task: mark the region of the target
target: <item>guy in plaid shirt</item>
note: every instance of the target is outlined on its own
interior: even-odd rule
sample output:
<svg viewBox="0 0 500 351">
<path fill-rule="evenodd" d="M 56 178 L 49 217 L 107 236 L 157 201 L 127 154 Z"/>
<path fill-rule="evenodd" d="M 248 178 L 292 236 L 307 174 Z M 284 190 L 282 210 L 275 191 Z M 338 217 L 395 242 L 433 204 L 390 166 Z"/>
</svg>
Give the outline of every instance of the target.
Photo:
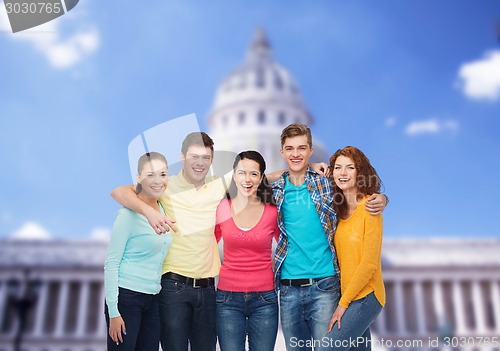
<svg viewBox="0 0 500 351">
<path fill-rule="evenodd" d="M 288 168 L 277 181 L 272 184 L 278 210 L 278 224 L 281 232 L 274 260 L 275 278 L 279 284 L 281 325 L 285 339 L 287 350 L 332 350 L 335 342 L 330 340 L 327 333 L 329 323 L 340 297 L 339 269 L 333 241 L 333 237 L 337 222 L 337 217 L 332 205 L 334 201 L 331 180 L 316 173 L 308 167 L 308 161 L 313 152 L 311 131 L 307 126 L 300 124 L 291 124 L 283 130 L 281 137 L 281 154 L 287 163 Z M 375 194 L 371 200 L 372 215 L 384 210 L 386 203 L 385 195 Z"/>
</svg>

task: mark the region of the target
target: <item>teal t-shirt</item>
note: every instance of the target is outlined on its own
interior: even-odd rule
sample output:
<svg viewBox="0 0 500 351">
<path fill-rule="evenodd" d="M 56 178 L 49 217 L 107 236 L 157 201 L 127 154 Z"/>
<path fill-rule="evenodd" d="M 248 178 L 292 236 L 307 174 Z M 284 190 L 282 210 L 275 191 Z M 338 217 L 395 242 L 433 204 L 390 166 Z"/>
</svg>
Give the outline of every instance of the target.
<svg viewBox="0 0 500 351">
<path fill-rule="evenodd" d="M 145 217 L 126 208 L 121 208 L 116 215 L 108 248 L 105 264 L 105 286 L 106 300 L 111 318 L 119 316 L 118 305 L 118 288 L 120 287 L 147 294 L 158 294 L 161 289 L 161 277 L 163 261 L 172 242 L 172 235 L 168 233 L 159 235 L 151 228 Z M 160 204 L 160 209 L 163 214 L 163 209 Z"/>
<path fill-rule="evenodd" d="M 292 184 L 286 176 L 286 181 L 284 191 L 284 200 L 281 208 L 285 230 L 288 238 L 288 246 L 287 255 L 283 263 L 281 277 L 283 279 L 318 278 L 330 276 L 335 274 L 332 259 L 332 254 L 318 214 L 309 192 L 306 182 L 299 186 Z"/>
</svg>

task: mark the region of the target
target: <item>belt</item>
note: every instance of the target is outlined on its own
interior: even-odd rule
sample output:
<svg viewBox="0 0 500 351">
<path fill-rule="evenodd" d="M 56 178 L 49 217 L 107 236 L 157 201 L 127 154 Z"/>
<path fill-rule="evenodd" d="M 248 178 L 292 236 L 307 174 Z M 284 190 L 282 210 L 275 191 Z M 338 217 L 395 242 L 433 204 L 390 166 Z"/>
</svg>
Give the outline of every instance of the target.
<svg viewBox="0 0 500 351">
<path fill-rule="evenodd" d="M 320 277 L 322 278 L 313 278 L 293 279 L 283 279 L 279 282 L 283 285 L 288 286 L 301 287 L 310 286 L 315 282 L 316 282 L 326 278 L 324 277 Z"/>
<path fill-rule="evenodd" d="M 215 280 L 213 277 L 205 278 L 194 278 L 188 277 L 178 274 L 172 272 L 168 272 L 164 274 L 163 273 L 163 277 L 184 283 L 186 285 L 191 286 L 194 288 L 203 288 L 210 287 L 215 285 Z"/>
</svg>

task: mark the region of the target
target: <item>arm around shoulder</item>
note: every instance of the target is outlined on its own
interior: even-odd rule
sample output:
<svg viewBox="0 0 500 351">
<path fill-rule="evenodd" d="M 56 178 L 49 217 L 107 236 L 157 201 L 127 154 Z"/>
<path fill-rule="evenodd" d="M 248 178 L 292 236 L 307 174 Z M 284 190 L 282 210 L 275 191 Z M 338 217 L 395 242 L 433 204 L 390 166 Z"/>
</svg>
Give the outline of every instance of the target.
<svg viewBox="0 0 500 351">
<path fill-rule="evenodd" d="M 266 177 L 269 183 L 272 183 L 278 180 L 281 176 L 285 170 L 281 169 L 282 170 L 275 171 L 271 173 L 266 173 Z"/>
<path fill-rule="evenodd" d="M 115 189 L 111 193 L 112 198 L 123 206 L 144 216 L 153 229 L 159 234 L 167 232 L 171 229 L 176 233 L 175 221 L 169 218 L 148 205 L 139 198 L 135 192 L 133 185 L 129 185 L 125 186 L 121 186 Z"/>
<path fill-rule="evenodd" d="M 121 205 L 134 211 L 145 216 L 147 214 L 143 213 L 148 209 L 145 207 L 151 207 L 146 204 L 139 198 L 135 192 L 134 186 L 130 184 L 130 185 L 121 186 L 114 189 L 111 193 L 111 197 Z"/>
<path fill-rule="evenodd" d="M 385 209 L 388 203 L 388 197 L 384 194 L 372 194 L 367 200 L 365 205 L 366 209 L 370 214 L 375 216 L 376 215 L 382 214 L 382 213 Z"/>
</svg>

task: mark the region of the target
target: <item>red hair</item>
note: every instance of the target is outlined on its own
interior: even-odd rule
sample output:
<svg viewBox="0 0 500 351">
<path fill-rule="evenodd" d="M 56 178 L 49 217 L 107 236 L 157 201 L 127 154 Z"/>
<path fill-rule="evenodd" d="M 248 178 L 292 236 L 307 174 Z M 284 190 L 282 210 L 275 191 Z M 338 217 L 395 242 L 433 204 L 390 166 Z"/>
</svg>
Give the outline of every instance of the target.
<svg viewBox="0 0 500 351">
<path fill-rule="evenodd" d="M 369 160 L 362 151 L 355 147 L 351 146 L 347 146 L 342 149 L 337 150 L 330 158 L 330 165 L 333 170 L 336 161 L 339 156 L 343 156 L 352 160 L 356 169 L 357 173 L 356 185 L 358 189 L 358 199 L 375 193 L 379 193 L 382 183 L 376 171 L 371 164 Z M 336 211 L 340 218 L 345 218 L 347 211 L 347 204 L 342 190 L 337 187 L 332 174 L 332 182 L 334 193 L 334 199 L 333 204 Z"/>
</svg>

